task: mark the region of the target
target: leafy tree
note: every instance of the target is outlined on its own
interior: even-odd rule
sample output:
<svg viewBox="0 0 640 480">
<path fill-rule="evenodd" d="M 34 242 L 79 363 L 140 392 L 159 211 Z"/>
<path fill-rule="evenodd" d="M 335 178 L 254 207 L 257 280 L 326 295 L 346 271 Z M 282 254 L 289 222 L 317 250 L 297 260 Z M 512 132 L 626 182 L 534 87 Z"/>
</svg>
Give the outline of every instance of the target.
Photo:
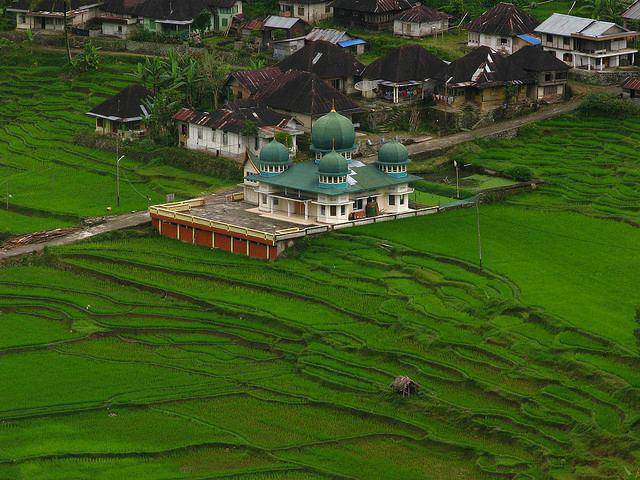
<svg viewBox="0 0 640 480">
<path fill-rule="evenodd" d="M 89 41 L 84 46 L 83 52 L 76 56 L 76 58 L 72 60 L 71 64 L 73 68 L 77 71 L 85 72 L 91 70 L 97 70 L 99 65 L 100 59 L 98 52 L 99 48 L 98 48 Z"/>
<path fill-rule="evenodd" d="M 213 53 L 207 52 L 199 58 L 198 64 L 199 72 L 201 76 L 201 80 L 200 87 L 204 97 L 211 93 L 214 110 L 218 108 L 219 100 L 223 91 L 227 78 L 232 69 Z"/>
<path fill-rule="evenodd" d="M 583 14 L 595 19 L 604 21 L 619 22 L 621 17 L 619 16 L 625 9 L 626 3 L 620 0 L 583 0 L 576 11 L 581 14 Z"/>
<path fill-rule="evenodd" d="M 242 134 L 248 137 L 257 135 L 258 131 L 257 123 L 255 121 L 249 120 L 245 122 L 245 123 L 242 130 Z"/>
<path fill-rule="evenodd" d="M 155 96 L 142 100 L 149 114 L 147 124 L 151 138 L 157 143 L 168 145 L 173 145 L 176 141 L 176 135 L 174 135 L 174 129 L 173 116 L 180 108 L 182 101 L 180 93 L 175 90 L 161 90 Z"/>
<path fill-rule="evenodd" d="M 145 57 L 145 62 L 137 64 L 136 71 L 132 74 L 136 78 L 138 82 L 149 87 L 155 95 L 161 87 L 161 79 L 164 68 L 164 61 L 159 58 L 160 57 Z"/>
<path fill-rule="evenodd" d="M 211 19 L 212 17 L 210 11 L 205 9 L 193 19 L 193 26 L 198 32 L 202 34 L 210 28 L 211 24 Z"/>
</svg>

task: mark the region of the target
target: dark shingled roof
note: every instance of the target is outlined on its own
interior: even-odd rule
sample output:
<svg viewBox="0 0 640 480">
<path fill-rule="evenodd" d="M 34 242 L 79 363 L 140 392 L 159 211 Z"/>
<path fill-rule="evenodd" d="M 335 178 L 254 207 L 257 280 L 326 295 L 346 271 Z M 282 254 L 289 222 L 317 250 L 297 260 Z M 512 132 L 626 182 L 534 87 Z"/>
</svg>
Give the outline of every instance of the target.
<svg viewBox="0 0 640 480">
<path fill-rule="evenodd" d="M 520 84 L 533 83 L 534 79 L 519 65 L 488 47 L 483 46 L 478 48 L 461 58 L 452 62 L 447 68 L 446 83 L 452 86 L 459 84 L 477 86 L 489 86 L 493 84 Z"/>
<path fill-rule="evenodd" d="M 362 74 L 363 78 L 374 80 L 385 80 L 395 82 L 400 82 L 412 80 L 424 80 L 430 78 L 441 78 L 446 70 L 447 66 L 445 62 L 431 54 L 421 46 L 417 45 L 404 45 L 390 51 L 383 57 L 373 62 L 365 68 Z"/>
<path fill-rule="evenodd" d="M 18 0 L 14 3 L 9 3 L 8 8 L 23 10 L 49 12 L 63 12 L 63 2 L 59 0 L 43 0 L 36 3 L 32 0 Z M 70 0 L 68 11 L 77 9 L 83 6 L 96 4 L 101 2 L 98 0 Z M 32 4 L 36 8 L 31 8 Z"/>
<path fill-rule="evenodd" d="M 428 6 L 419 4 L 414 7 L 404 11 L 395 17 L 395 19 L 405 22 L 421 23 L 428 22 L 432 22 L 451 18 L 451 15 L 446 14 Z"/>
<path fill-rule="evenodd" d="M 284 115 L 275 111 L 268 107 L 253 100 L 239 100 L 225 105 L 214 112 L 201 112 L 186 108 L 181 109 L 172 117 L 176 120 L 231 132 L 241 132 L 247 121 L 255 122 L 258 127 L 272 126 L 275 127 L 285 127 L 290 120 L 291 116 Z"/>
<path fill-rule="evenodd" d="M 330 5 L 330 7 L 363 12 L 374 13 L 395 12 L 405 10 L 411 8 L 415 4 L 410 0 L 334 0 Z"/>
<path fill-rule="evenodd" d="M 325 41 L 310 41 L 302 48 L 280 62 L 278 66 L 284 71 L 292 69 L 314 73 L 323 79 L 327 79 L 351 77 L 360 73 L 364 67 L 349 50 Z"/>
<path fill-rule="evenodd" d="M 104 12 L 122 15 L 135 15 L 138 8 L 143 4 L 145 0 L 106 0 L 102 5 L 100 9 Z"/>
<path fill-rule="evenodd" d="M 258 94 L 256 99 L 275 109 L 283 110 L 298 113 L 318 115 L 328 113 L 332 107 L 332 102 L 336 103 L 334 108 L 339 112 L 359 111 L 359 106 L 348 97 L 326 83 L 315 74 L 294 70 L 289 70 Z"/>
<path fill-rule="evenodd" d="M 235 4 L 235 0 L 145 0 L 136 10 L 136 14 L 143 17 L 162 20 L 185 21 L 191 20 L 204 10 L 218 7 L 227 8 L 231 7 Z"/>
<path fill-rule="evenodd" d="M 280 77 L 283 73 L 278 67 L 265 67 L 254 70 L 238 71 L 230 74 L 228 82 L 232 78 L 237 80 L 241 85 L 248 89 L 252 96 L 264 87 Z"/>
<path fill-rule="evenodd" d="M 484 13 L 466 25 L 466 29 L 473 32 L 512 36 L 532 33 L 540 23 L 537 19 L 510 3 L 498 3 L 497 5 Z"/>
<path fill-rule="evenodd" d="M 554 53 L 550 51 L 545 51 L 541 45 L 530 45 L 520 49 L 508 57 L 508 60 L 514 62 L 526 71 L 532 72 L 559 71 L 569 70 L 570 67 L 564 62 L 558 59 Z"/>
<path fill-rule="evenodd" d="M 144 99 L 153 95 L 152 92 L 142 85 L 132 84 L 122 90 L 118 93 L 95 107 L 88 113 L 89 115 L 105 117 L 111 117 L 123 119 L 145 117 L 146 115 L 141 107 Z"/>
</svg>

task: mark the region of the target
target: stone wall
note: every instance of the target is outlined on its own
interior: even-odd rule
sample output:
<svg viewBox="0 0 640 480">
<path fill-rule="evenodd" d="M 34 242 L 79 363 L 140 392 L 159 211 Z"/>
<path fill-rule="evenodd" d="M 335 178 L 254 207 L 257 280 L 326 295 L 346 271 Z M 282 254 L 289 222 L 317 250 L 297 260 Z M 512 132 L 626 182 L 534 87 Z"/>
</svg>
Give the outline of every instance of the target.
<svg viewBox="0 0 640 480">
<path fill-rule="evenodd" d="M 618 85 L 626 78 L 633 75 L 640 75 L 640 70 L 600 71 L 591 70 L 591 71 L 579 69 L 573 69 L 569 71 L 569 77 L 570 79 L 584 83 L 595 85 Z"/>
</svg>

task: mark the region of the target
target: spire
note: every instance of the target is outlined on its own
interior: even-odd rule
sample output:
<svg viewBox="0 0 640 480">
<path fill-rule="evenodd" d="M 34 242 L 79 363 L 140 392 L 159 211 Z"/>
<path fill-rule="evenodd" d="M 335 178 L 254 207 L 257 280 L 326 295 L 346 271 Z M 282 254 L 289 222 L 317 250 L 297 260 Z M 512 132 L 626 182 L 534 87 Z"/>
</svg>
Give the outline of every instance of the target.
<svg viewBox="0 0 640 480">
<path fill-rule="evenodd" d="M 336 99 L 332 98 L 332 103 L 331 112 L 336 112 L 335 107 L 335 100 Z"/>
</svg>

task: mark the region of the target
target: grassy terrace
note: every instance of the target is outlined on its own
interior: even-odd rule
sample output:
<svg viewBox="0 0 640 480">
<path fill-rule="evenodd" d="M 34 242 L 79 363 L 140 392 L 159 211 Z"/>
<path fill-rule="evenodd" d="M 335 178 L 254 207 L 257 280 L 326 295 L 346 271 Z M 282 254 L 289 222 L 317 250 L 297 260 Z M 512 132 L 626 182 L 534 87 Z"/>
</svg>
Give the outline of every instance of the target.
<svg viewBox="0 0 640 480">
<path fill-rule="evenodd" d="M 100 71 L 69 78 L 61 68 L 65 61 L 63 53 L 33 53 L 12 47 L 0 50 L 0 87 L 3 93 L 0 103 L 0 223 L 0 232 L 21 233 L 75 224 L 83 217 L 103 215 L 110 205 L 115 213 L 144 209 L 147 205 L 147 196 L 154 202 L 163 201 L 165 193 L 174 192 L 179 197 L 193 196 L 221 185 L 220 180 L 151 162 L 144 163 L 134 158 L 125 158 L 121 164 L 121 209 L 115 209 L 115 155 L 74 144 L 73 139 L 78 132 L 91 131 L 95 121 L 84 113 L 132 81 L 128 74 L 133 71 L 135 58 L 103 56 Z M 9 212 L 5 208 L 7 188 L 11 196 Z"/>
<path fill-rule="evenodd" d="M 473 143 L 451 154 L 459 159 L 499 170 L 525 164 L 547 182 L 538 191 L 480 207 L 484 269 L 478 269 L 475 210 L 469 209 L 346 230 L 306 240 L 278 262 L 267 263 L 176 242 L 142 230 L 63 247 L 0 268 L 0 478 L 185 479 L 223 478 L 263 480 L 383 478 L 388 479 L 638 479 L 640 460 L 640 361 L 638 355 L 640 260 L 639 208 L 640 120 L 568 116 L 525 128 L 516 139 Z M 39 135 L 0 136 L 1 168 L 19 175 L 17 168 L 60 156 L 76 168 L 53 162 L 66 189 L 50 194 L 78 216 L 69 185 L 79 185 L 73 194 L 85 198 L 112 183 L 108 155 L 74 146 L 51 126 L 74 130 L 58 119 L 40 127 L 33 110 L 56 99 L 52 90 L 33 101 L 15 92 L 16 78 L 30 79 L 34 92 L 47 87 L 26 70 L 7 83 L 12 101 L 0 103 L 1 128 L 11 132 L 32 128 Z M 28 190 L 39 210 L 48 205 L 47 214 L 2 213 L 13 229 L 51 219 L 59 206 L 42 200 L 48 191 Z M 79 99 L 77 81 L 64 92 L 77 128 L 91 128 L 82 113 L 93 100 Z M 421 394 L 403 399 L 388 392 L 393 376 L 407 374 L 422 385 Z M 164 177 L 151 176 L 135 188 L 164 189 Z M 165 167 L 134 164 L 127 176 Z M 20 115 L 5 116 L 16 101 L 28 102 Z M 473 177 L 463 187 L 471 189 L 484 185 L 487 177 Z M 179 176 L 185 195 L 198 184 Z M 129 71 L 126 63 L 109 63 L 109 70 Z M 426 192 L 417 192 L 427 202 L 445 198 Z M 94 176 L 83 167 L 103 167 L 106 173 Z M 36 144 L 51 136 L 50 147 L 24 148 Z"/>
</svg>

